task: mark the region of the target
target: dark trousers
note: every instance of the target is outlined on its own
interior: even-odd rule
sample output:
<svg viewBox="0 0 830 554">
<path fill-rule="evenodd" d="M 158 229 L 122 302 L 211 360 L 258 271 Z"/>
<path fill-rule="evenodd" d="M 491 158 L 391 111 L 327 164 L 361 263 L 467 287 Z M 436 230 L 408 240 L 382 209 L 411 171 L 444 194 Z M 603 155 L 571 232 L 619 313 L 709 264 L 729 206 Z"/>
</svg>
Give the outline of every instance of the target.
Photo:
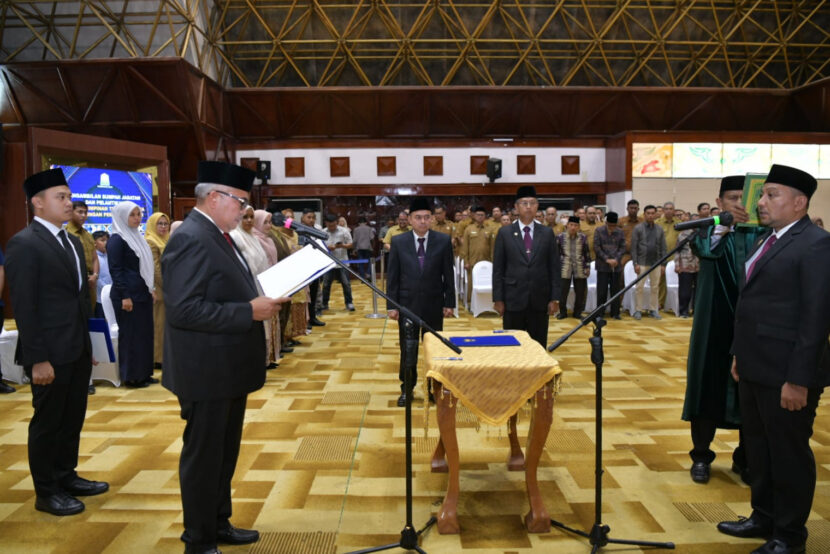
<svg viewBox="0 0 830 554">
<path fill-rule="evenodd" d="M 603 305 L 609 297 L 609 287 L 611 298 L 621 290 L 622 282 L 622 273 L 602 272 L 597 272 L 597 306 Z M 618 298 L 612 302 L 610 309 L 610 316 L 615 317 L 620 315 L 621 298 Z M 603 309 L 599 316 L 605 316 L 605 310 Z"/>
<path fill-rule="evenodd" d="M 410 390 L 416 386 L 418 375 L 417 369 L 418 351 L 417 345 L 412 352 L 408 353 L 406 349 L 405 323 L 406 319 L 404 316 L 399 316 L 398 324 L 400 353 L 399 377 L 401 384 L 401 391 L 405 393 L 405 380 L 407 367 L 411 368 L 410 377 Z M 412 332 L 414 336 L 418 336 L 419 343 L 426 331 L 418 325 L 412 323 L 413 327 Z M 442 331 L 442 325 L 432 327 L 437 331 Z M 409 360 L 406 359 L 409 355 Z"/>
<path fill-rule="evenodd" d="M 247 395 L 231 399 L 214 399 L 199 401 L 185 401 L 180 398 L 181 416 L 186 422 L 179 468 L 185 532 L 182 537 L 183 541 L 198 547 L 210 548 L 216 546 L 218 529 L 227 529 L 232 512 L 231 499 L 231 482 L 235 469 L 240 448 Z"/>
<path fill-rule="evenodd" d="M 154 340 L 153 307 L 152 301 L 148 302 L 139 302 L 133 301 L 133 309 L 129 312 L 123 310 L 121 306 L 121 300 L 119 299 L 113 302 L 119 330 L 118 351 L 118 361 L 121 380 L 125 382 L 142 382 L 152 376 L 154 361 Z"/>
<path fill-rule="evenodd" d="M 773 537 L 792 545 L 805 543 L 807 536 L 806 524 L 811 508 L 816 482 L 816 464 L 809 444 L 818 403 L 823 389 L 815 388 L 809 390 L 807 404 L 802 410 L 790 411 L 780 406 L 781 387 L 769 387 L 743 380 L 739 382 L 740 406 L 748 458 L 750 463 L 751 502 L 754 516 L 763 524 L 772 523 L 774 531 Z"/>
<path fill-rule="evenodd" d="M 562 278 L 561 283 L 560 313 L 567 315 L 567 302 L 571 281 L 573 281 L 575 296 L 573 310 L 573 315 L 579 315 L 584 311 L 587 297 L 587 279 L 582 279 L 574 277 L 568 279 Z"/>
<path fill-rule="evenodd" d="M 363 264 L 359 264 L 357 269 L 359 274 L 366 279 L 369 280 L 371 279 L 370 274 L 372 267 L 372 250 L 359 249 L 356 252 L 358 259 L 367 259 L 370 261 Z"/>
<path fill-rule="evenodd" d="M 79 443 L 87 406 L 88 390 L 91 373 L 91 354 L 87 351 L 74 363 L 54 367 L 57 379 L 48 385 L 31 385 L 34 412 L 29 424 L 28 443 L 29 464 L 37 496 L 48 496 L 60 492 L 61 485 L 77 477 L 76 469 L 78 461 Z M 26 374 L 31 378 L 31 367 L 25 367 Z"/>
<path fill-rule="evenodd" d="M 503 329 L 525 330 L 532 339 L 536 341 L 544 347 L 547 347 L 547 340 L 549 320 L 549 316 L 547 310 L 547 305 L 544 310 L 540 311 L 533 310 L 519 311 L 505 311 L 503 317 Z"/>
<path fill-rule="evenodd" d="M 344 299 L 345 304 L 353 304 L 352 295 L 348 272 L 343 268 L 338 267 L 331 270 L 323 276 L 323 306 L 328 308 L 332 282 L 336 276 L 339 280 L 343 289 Z"/>
<path fill-rule="evenodd" d="M 700 462 L 711 464 L 714 460 L 716 456 L 710 447 L 711 443 L 714 439 L 717 427 L 715 422 L 707 419 L 695 418 L 690 423 L 693 448 L 689 453 L 693 462 Z M 739 444 L 733 452 L 732 457 L 733 463 L 742 468 L 747 468 L 747 458 L 743 432 L 739 428 Z"/>
<path fill-rule="evenodd" d="M 688 317 L 690 304 L 697 279 L 697 273 L 685 273 L 678 273 L 679 280 L 678 283 L 679 309 L 679 315 Z"/>
<path fill-rule="evenodd" d="M 311 317 L 316 317 L 318 306 L 318 294 L 320 286 L 320 279 L 316 279 L 309 284 L 310 303 L 309 310 Z"/>
</svg>

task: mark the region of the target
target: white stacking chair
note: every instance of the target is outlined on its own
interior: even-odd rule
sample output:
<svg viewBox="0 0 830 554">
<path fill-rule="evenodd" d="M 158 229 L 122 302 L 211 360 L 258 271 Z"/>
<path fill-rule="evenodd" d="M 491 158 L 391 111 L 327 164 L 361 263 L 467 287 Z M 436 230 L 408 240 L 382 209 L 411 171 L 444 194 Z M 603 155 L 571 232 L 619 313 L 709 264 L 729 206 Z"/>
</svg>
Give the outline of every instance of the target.
<svg viewBox="0 0 830 554">
<path fill-rule="evenodd" d="M 595 260 L 590 263 L 590 273 L 587 280 L 586 312 L 590 313 L 597 308 L 597 277 Z"/>
<path fill-rule="evenodd" d="M 667 293 L 666 296 L 666 303 L 665 308 L 670 309 L 674 312 L 676 316 L 679 316 L 679 277 L 675 269 L 675 261 L 673 260 L 667 263 L 665 276 Z"/>
<path fill-rule="evenodd" d="M 493 300 L 492 291 L 492 263 L 488 261 L 479 261 L 472 269 L 472 289 L 470 303 L 470 310 L 475 317 L 487 311 L 496 313 Z"/>
<path fill-rule="evenodd" d="M 23 367 L 15 363 L 15 352 L 17 344 L 18 334 L 18 330 L 8 330 L 2 329 L 2 322 L 0 322 L 0 361 L 3 379 L 19 384 L 29 383 L 29 379 L 25 374 Z"/>
<path fill-rule="evenodd" d="M 463 266 L 463 261 L 461 257 L 454 257 L 454 275 L 455 297 L 456 302 L 454 310 L 454 315 L 456 318 L 460 317 L 459 313 L 459 309 L 464 303 L 462 289 L 464 269 Z"/>
<path fill-rule="evenodd" d="M 624 294 L 621 306 L 621 310 L 626 310 L 632 315 L 636 310 L 635 301 L 635 290 L 631 289 Z M 624 286 L 626 287 L 636 279 L 637 275 L 634 270 L 633 263 L 630 259 L 625 265 L 623 273 L 624 275 Z M 648 287 L 648 283 L 646 283 L 646 287 Z"/>
<path fill-rule="evenodd" d="M 107 325 L 109 329 L 110 339 L 114 355 L 111 359 L 105 337 L 100 333 L 91 333 L 93 352 L 97 365 L 93 365 L 92 372 L 92 380 L 107 380 L 117 387 L 121 384 L 117 355 L 118 349 L 118 325 L 116 321 L 114 308 L 110 297 L 111 285 L 105 285 L 101 292 L 101 300 Z"/>
</svg>

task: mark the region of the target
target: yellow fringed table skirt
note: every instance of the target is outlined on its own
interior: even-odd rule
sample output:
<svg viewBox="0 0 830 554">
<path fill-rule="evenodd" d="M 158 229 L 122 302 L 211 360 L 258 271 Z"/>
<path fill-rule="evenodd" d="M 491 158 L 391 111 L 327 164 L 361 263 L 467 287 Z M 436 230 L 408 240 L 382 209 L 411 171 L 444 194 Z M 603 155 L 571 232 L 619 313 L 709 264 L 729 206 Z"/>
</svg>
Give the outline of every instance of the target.
<svg viewBox="0 0 830 554">
<path fill-rule="evenodd" d="M 426 377 L 437 380 L 482 421 L 488 424 L 498 426 L 503 424 L 514 414 L 548 382 L 554 380 L 554 392 L 558 392 L 558 383 L 561 370 L 557 361 L 549 355 L 545 349 L 524 331 L 510 330 L 502 334 L 515 336 L 521 344 L 517 346 L 477 347 L 462 347 L 462 354 L 456 354 L 430 333 L 424 336 L 424 356 L 427 370 Z M 493 335 L 493 331 L 471 331 L 448 334 L 446 338 Z M 462 360 L 446 359 L 458 357 Z"/>
</svg>

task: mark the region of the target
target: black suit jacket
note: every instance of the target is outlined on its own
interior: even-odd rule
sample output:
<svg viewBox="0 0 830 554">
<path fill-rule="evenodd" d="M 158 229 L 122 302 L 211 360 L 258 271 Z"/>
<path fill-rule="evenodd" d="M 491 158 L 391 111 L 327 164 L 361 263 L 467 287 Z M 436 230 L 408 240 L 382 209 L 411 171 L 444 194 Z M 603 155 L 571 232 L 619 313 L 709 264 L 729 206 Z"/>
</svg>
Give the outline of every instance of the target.
<svg viewBox="0 0 830 554">
<path fill-rule="evenodd" d="M 120 307 L 121 300 L 129 298 L 136 302 L 152 302 L 152 295 L 140 273 L 139 258 L 119 234 L 115 234 L 107 242 L 108 267 L 112 278 L 112 284 L 110 295 L 115 305 Z"/>
<path fill-rule="evenodd" d="M 749 279 L 745 280 L 745 271 L 740 271 L 743 283 L 736 308 L 734 337 L 732 347 L 740 377 L 767 386 L 780 387 L 785 382 L 808 387 L 818 387 L 830 384 L 830 354 L 828 340 L 830 332 L 830 233 L 816 226 L 806 216 L 800 220 L 758 260 Z M 766 234 L 755 243 L 757 249 L 770 234 Z"/>
<path fill-rule="evenodd" d="M 560 294 L 561 278 L 559 250 L 552 229 L 534 221 L 533 234 L 533 241 L 530 258 L 526 254 L 519 220 L 510 225 L 501 228 L 496 237 L 493 259 L 493 300 L 504 302 L 506 311 L 546 310 L 550 301 L 558 301 Z"/>
<path fill-rule="evenodd" d="M 413 230 L 391 238 L 391 242 L 387 280 L 387 296 L 412 311 L 436 330 L 443 329 L 443 307 L 455 308 L 455 297 L 452 244 L 449 235 L 433 231 L 429 231 L 423 272 L 418 263 Z M 387 303 L 387 310 L 398 309 Z"/>
<path fill-rule="evenodd" d="M 163 293 L 166 310 L 163 385 L 184 401 L 237 398 L 262 387 L 265 380 L 266 346 L 263 322 L 253 321 L 250 300 L 258 296 L 254 278 L 241 262 L 218 228 L 200 212 L 193 211 L 171 237 L 162 255 Z"/>
<path fill-rule="evenodd" d="M 49 361 L 55 369 L 55 383 L 68 382 L 69 377 L 60 366 L 77 361 L 85 351 L 91 351 L 88 324 L 90 306 L 88 280 L 83 278 L 79 290 L 77 268 L 73 265 L 62 246 L 46 227 L 34 220 L 29 226 L 15 235 L 8 243 L 5 267 L 18 330 L 18 341 L 16 353 L 17 362 L 27 368 L 39 362 Z M 84 277 L 86 273 L 83 247 L 78 238 L 67 232 L 68 238 L 74 247 Z"/>
</svg>

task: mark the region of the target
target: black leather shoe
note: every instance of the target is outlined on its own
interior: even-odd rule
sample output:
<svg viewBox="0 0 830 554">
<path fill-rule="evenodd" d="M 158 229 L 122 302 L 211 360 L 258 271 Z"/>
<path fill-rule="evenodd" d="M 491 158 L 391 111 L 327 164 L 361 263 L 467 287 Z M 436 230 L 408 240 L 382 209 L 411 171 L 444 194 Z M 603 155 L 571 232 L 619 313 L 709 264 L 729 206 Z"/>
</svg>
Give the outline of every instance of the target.
<svg viewBox="0 0 830 554">
<path fill-rule="evenodd" d="M 313 318 L 311 318 L 309 322 L 311 326 L 324 326 L 327 324 L 316 317 Z"/>
<path fill-rule="evenodd" d="M 149 383 L 145 381 L 126 381 L 124 385 L 128 388 L 145 388 L 149 386 Z"/>
<path fill-rule="evenodd" d="M 0 393 L 5 394 L 12 393 L 16 392 L 16 389 L 2 381 L 0 381 Z"/>
<path fill-rule="evenodd" d="M 400 407 L 405 407 L 406 405 L 406 394 L 402 392 L 397 401 L 397 406 Z"/>
<path fill-rule="evenodd" d="M 282 346 L 280 350 L 280 353 L 291 353 L 295 350 L 292 347 L 288 346 Z"/>
<path fill-rule="evenodd" d="M 47 497 L 37 497 L 35 503 L 35 509 L 58 516 L 64 516 L 76 514 L 84 511 L 85 507 L 83 503 L 77 499 L 65 493 L 61 492 Z"/>
<path fill-rule="evenodd" d="M 231 544 L 235 545 L 250 544 L 258 541 L 260 536 L 258 530 L 250 530 L 237 528 L 231 525 L 226 529 L 217 531 L 217 542 L 224 544 Z"/>
<path fill-rule="evenodd" d="M 773 539 L 764 544 L 763 546 L 751 552 L 751 554 L 804 554 L 806 551 L 806 542 L 798 545 L 788 545 L 783 541 L 779 539 Z"/>
<path fill-rule="evenodd" d="M 160 382 L 159 379 L 155 378 L 151 376 L 144 380 L 146 381 L 143 381 L 149 385 L 153 384 L 157 384 Z"/>
<path fill-rule="evenodd" d="M 271 362 L 266 366 L 266 370 L 270 370 L 275 369 L 279 367 L 279 364 L 275 362 Z"/>
<path fill-rule="evenodd" d="M 92 384 L 88 385 L 88 395 L 95 395 L 96 393 L 96 389 L 94 385 L 95 384 Z"/>
<path fill-rule="evenodd" d="M 557 315 L 557 319 L 560 320 L 562 320 L 567 318 L 567 313 L 565 312 L 561 312 Z"/>
<path fill-rule="evenodd" d="M 68 494 L 75 496 L 92 496 L 104 493 L 109 490 L 109 484 L 105 482 L 92 481 L 77 476 L 69 482 L 63 484 L 62 487 Z"/>
<path fill-rule="evenodd" d="M 704 484 L 708 482 L 710 478 L 710 464 L 703 462 L 694 462 L 690 470 L 690 473 L 693 481 L 695 482 Z"/>
<path fill-rule="evenodd" d="M 763 525 L 753 517 L 748 518 L 741 518 L 737 521 L 726 521 L 718 523 L 717 528 L 721 533 L 741 538 L 767 538 L 772 535 L 772 530 L 771 526 Z"/>
</svg>

